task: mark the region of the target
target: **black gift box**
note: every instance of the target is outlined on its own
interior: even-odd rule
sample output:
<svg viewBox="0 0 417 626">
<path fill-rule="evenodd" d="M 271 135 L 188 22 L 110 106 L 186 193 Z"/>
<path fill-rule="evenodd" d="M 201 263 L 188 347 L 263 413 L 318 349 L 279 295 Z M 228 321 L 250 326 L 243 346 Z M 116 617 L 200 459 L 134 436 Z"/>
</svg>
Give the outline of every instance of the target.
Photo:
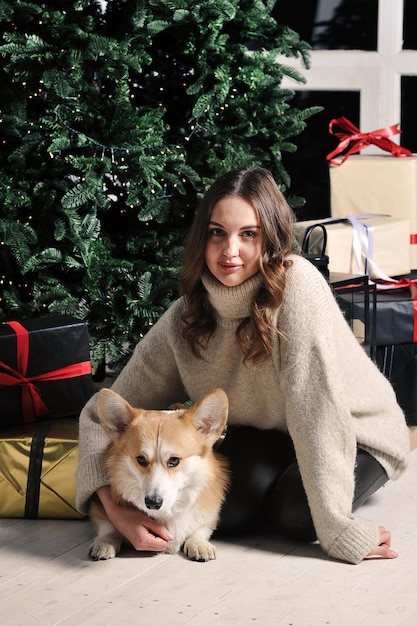
<svg viewBox="0 0 417 626">
<path fill-rule="evenodd" d="M 386 376 L 390 381 L 396 394 L 398 402 L 405 414 L 408 426 L 417 426 L 417 344 L 403 344 L 401 345 L 379 346 L 376 348 L 375 359 L 379 368 Z"/>
<path fill-rule="evenodd" d="M 397 344 L 410 344 L 414 342 L 414 306 L 408 287 L 399 289 L 376 291 L 376 302 L 370 297 L 370 325 L 369 342 L 374 346 L 383 346 Z M 365 308 L 363 298 L 355 293 L 349 300 L 344 296 L 340 296 L 339 303 L 342 309 L 350 309 L 349 314 L 354 319 L 365 322 Z"/>
<path fill-rule="evenodd" d="M 7 323 L 0 324 L 0 427 L 31 422 L 44 417 L 49 418 L 60 418 L 78 415 L 93 392 L 92 383 L 88 327 L 86 323 L 69 316 L 49 317 L 21 321 L 11 326 Z M 33 395 L 40 395 L 40 401 L 33 404 Z M 22 353 L 25 353 L 23 360 L 27 359 L 27 370 L 22 364 Z M 39 403 L 44 405 L 44 411 L 39 409 Z M 28 393 L 31 401 L 27 404 Z"/>
<path fill-rule="evenodd" d="M 370 324 L 369 343 L 371 347 L 371 354 L 377 365 L 382 372 L 390 381 L 396 394 L 397 400 L 403 411 L 409 426 L 417 426 L 417 342 L 413 339 L 417 329 L 417 311 L 414 307 L 410 289 L 406 288 L 373 291 L 370 300 Z M 345 295 L 338 296 L 338 302 L 348 317 L 365 322 L 365 308 L 363 298 L 360 294 L 355 293 L 348 299 Z M 414 274 L 408 278 L 416 279 Z"/>
</svg>

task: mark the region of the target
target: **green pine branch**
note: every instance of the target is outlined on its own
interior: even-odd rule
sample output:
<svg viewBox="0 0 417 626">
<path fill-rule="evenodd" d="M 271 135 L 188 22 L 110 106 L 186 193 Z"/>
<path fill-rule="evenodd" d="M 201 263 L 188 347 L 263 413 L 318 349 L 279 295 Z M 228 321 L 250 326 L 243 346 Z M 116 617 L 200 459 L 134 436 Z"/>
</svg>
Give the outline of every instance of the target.
<svg viewBox="0 0 417 626">
<path fill-rule="evenodd" d="M 19 0 L 0 0 L 0 111 L 0 173 L 0 262 L 3 291 L 0 295 L 0 319 L 66 312 L 89 321 L 93 361 L 96 368 L 105 354 L 117 369 L 123 364 L 133 346 L 177 296 L 177 278 L 184 238 L 202 193 L 218 174 L 234 167 L 261 164 L 270 168 L 281 188 L 289 194 L 294 205 L 303 201 L 291 191 L 291 179 L 283 164 L 283 155 L 296 149 L 296 139 L 317 109 L 298 110 L 292 103 L 293 91 L 281 87 L 284 75 L 303 82 L 302 74 L 276 60 L 278 55 L 300 58 L 308 68 L 309 47 L 294 31 L 276 23 L 272 16 L 273 0 L 154 0 L 148 3 L 131 0 L 112 0 L 104 13 L 95 0 L 46 0 L 41 4 Z"/>
</svg>

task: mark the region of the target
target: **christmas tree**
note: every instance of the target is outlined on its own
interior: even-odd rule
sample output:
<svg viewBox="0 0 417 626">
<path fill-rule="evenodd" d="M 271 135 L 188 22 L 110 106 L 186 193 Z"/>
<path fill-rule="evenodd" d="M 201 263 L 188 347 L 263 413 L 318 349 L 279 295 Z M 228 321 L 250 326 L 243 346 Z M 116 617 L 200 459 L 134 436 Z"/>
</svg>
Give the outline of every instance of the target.
<svg viewBox="0 0 417 626">
<path fill-rule="evenodd" d="M 284 74 L 303 81 L 296 71 L 276 61 L 277 55 L 301 56 L 307 67 L 309 48 L 294 31 L 277 23 L 271 14 L 275 2 L 264 0 L 118 0 L 106 2 L 89 0 L 51 0 L 40 3 L 0 0 L 2 68 L 0 72 L 0 320 L 66 313 L 88 320 L 94 368 L 106 357 L 115 369 L 123 365 L 133 346 L 177 295 L 176 288 L 183 240 L 202 192 L 222 172 L 233 167 L 261 164 L 269 168 L 294 205 L 301 200 L 291 196 L 290 178 L 282 163 L 283 153 L 295 151 L 294 137 L 301 132 L 314 109 L 300 110 L 291 105 L 293 93 L 280 86 Z"/>
</svg>

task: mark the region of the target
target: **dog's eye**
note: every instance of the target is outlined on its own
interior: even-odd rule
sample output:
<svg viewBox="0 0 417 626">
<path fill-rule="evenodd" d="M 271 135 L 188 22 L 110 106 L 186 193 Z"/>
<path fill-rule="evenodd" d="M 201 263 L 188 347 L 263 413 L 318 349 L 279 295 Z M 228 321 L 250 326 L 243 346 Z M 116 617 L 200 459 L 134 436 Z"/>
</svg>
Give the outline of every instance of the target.
<svg viewBox="0 0 417 626">
<path fill-rule="evenodd" d="M 148 462 L 146 458 L 145 457 L 140 455 L 140 456 L 137 457 L 137 460 L 138 464 L 142 467 L 146 467 L 148 466 Z"/>
<path fill-rule="evenodd" d="M 170 457 L 167 464 L 169 468 L 173 468 L 178 466 L 180 462 L 180 458 L 176 457 Z"/>
</svg>

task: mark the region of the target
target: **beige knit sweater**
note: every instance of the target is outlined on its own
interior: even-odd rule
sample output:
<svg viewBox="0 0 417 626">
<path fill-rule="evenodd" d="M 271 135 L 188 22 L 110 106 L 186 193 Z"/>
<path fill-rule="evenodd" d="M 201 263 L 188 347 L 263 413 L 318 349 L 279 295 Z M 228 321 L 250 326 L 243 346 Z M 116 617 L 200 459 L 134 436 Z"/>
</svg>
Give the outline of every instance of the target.
<svg viewBox="0 0 417 626">
<path fill-rule="evenodd" d="M 235 329 L 242 318 L 248 315 L 251 300 L 261 284 L 260 274 L 236 287 L 225 287 L 210 275 L 203 279 L 217 314 L 218 326 L 202 361 L 193 357 L 182 338 L 182 299 L 177 300 L 139 343 L 131 359 L 112 387 L 132 404 L 144 408 L 165 408 L 172 403 L 188 399 L 195 400 L 214 387 L 222 387 L 230 398 L 230 424 L 250 424 L 262 428 L 276 428 L 288 432 L 293 440 L 316 531 L 323 550 L 332 557 L 353 563 L 360 562 L 379 541 L 378 521 L 372 522 L 352 515 L 351 508 L 354 489 L 354 469 L 357 445 L 374 455 L 386 470 L 390 478 L 397 478 L 407 465 L 409 441 L 404 415 L 398 405 L 392 388 L 358 343 L 346 322 L 326 282 L 312 264 L 298 256 L 292 255 L 293 265 L 288 269 L 284 302 L 276 312 L 276 323 L 286 338 L 275 337 L 273 358 L 255 368 L 245 368 L 235 337 Z M 97 421 L 95 395 L 84 408 L 80 418 L 80 458 L 77 473 L 77 507 L 85 514 L 87 500 L 97 488 L 107 482 L 100 468 L 99 457 L 108 441 Z"/>
</svg>

